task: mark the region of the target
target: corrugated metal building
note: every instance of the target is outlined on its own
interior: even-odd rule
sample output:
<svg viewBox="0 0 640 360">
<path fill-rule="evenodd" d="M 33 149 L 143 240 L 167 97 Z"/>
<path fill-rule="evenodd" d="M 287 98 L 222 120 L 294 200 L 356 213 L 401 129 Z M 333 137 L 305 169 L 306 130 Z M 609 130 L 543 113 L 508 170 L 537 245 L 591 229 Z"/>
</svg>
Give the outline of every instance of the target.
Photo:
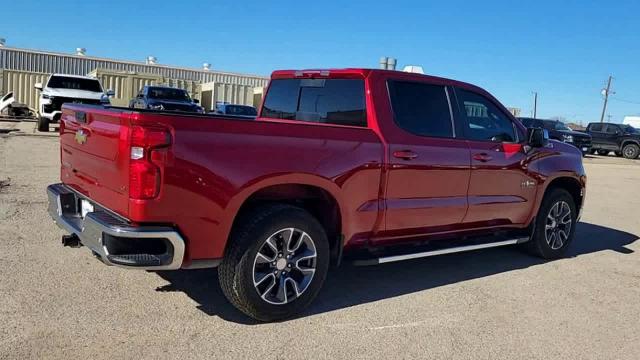
<svg viewBox="0 0 640 360">
<path fill-rule="evenodd" d="M 210 93 L 204 93 L 210 99 L 202 99 L 205 104 L 215 107 L 215 101 L 225 101 L 254 106 L 253 89 L 266 87 L 269 78 L 258 76 L 199 69 L 194 69 L 139 62 L 117 60 L 80 55 L 59 53 L 4 47 L 0 47 L 0 95 L 12 91 L 17 99 L 33 108 L 37 108 L 38 94 L 34 87 L 34 83 L 46 81 L 48 75 L 52 73 L 93 76 L 100 79 L 104 88 L 116 90 L 116 95 L 112 102 L 116 105 L 126 105 L 142 86 L 149 84 L 161 84 L 186 89 L 195 97 L 201 99 L 202 84 Z M 224 89 L 215 93 L 215 89 Z"/>
</svg>

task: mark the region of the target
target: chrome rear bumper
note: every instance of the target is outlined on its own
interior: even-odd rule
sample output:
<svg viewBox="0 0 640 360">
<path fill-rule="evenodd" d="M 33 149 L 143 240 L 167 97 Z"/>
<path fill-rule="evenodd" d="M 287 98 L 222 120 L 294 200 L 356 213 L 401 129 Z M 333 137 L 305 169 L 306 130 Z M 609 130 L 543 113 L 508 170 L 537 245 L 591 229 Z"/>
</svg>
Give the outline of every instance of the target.
<svg viewBox="0 0 640 360">
<path fill-rule="evenodd" d="M 133 226 L 123 219 L 113 214 L 89 199 L 84 197 L 63 184 L 48 185 L 47 191 L 49 201 L 48 212 L 59 227 L 77 236 L 82 244 L 87 247 L 106 264 L 127 268 L 149 270 L 172 270 L 181 268 L 185 252 L 185 242 L 178 232 L 171 227 L 159 226 Z M 94 204 L 94 211 L 88 213 L 83 219 L 79 210 L 79 203 L 82 198 Z"/>
</svg>

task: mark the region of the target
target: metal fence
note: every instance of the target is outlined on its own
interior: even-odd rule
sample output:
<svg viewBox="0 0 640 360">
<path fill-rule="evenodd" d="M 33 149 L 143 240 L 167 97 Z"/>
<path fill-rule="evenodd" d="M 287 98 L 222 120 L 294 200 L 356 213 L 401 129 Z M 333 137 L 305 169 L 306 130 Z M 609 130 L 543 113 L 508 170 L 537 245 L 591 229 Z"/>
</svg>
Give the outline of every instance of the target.
<svg viewBox="0 0 640 360">
<path fill-rule="evenodd" d="M 214 83 L 219 87 L 223 85 L 232 90 L 223 91 L 217 100 L 231 101 L 236 100 L 250 105 L 248 95 L 253 88 L 266 86 L 269 78 L 253 75 L 248 75 L 210 70 L 202 70 L 126 61 L 122 61 L 93 57 L 12 48 L 0 47 L 0 96 L 12 90 L 18 100 L 33 108 L 37 107 L 38 94 L 32 85 L 38 82 L 45 82 L 48 75 L 54 73 L 97 76 L 103 83 L 103 88 L 115 90 L 118 104 L 123 103 L 142 86 L 146 84 L 159 83 L 188 90 L 192 95 L 196 95 L 200 84 Z M 134 74 L 133 82 L 126 79 Z M 242 89 L 240 93 L 235 89 Z"/>
<path fill-rule="evenodd" d="M 48 77 L 48 74 L 9 70 L 0 69 L 0 96 L 1 96 L 9 92 L 14 92 L 14 98 L 18 101 L 27 104 L 31 109 L 36 109 L 38 104 L 39 93 L 34 87 L 35 84 L 45 82 Z"/>
<path fill-rule="evenodd" d="M 153 65 L 135 62 L 114 60 L 94 57 L 29 50 L 3 47 L 0 51 L 0 69 L 6 69 L 42 73 L 59 73 L 81 75 L 85 75 L 96 69 L 112 70 L 122 72 L 144 73 L 158 75 L 167 78 L 197 81 L 201 83 L 214 82 L 233 84 L 246 85 L 255 87 L 264 86 L 269 78 L 253 75 L 248 75 L 210 70 L 201 70 L 161 65 Z"/>
</svg>

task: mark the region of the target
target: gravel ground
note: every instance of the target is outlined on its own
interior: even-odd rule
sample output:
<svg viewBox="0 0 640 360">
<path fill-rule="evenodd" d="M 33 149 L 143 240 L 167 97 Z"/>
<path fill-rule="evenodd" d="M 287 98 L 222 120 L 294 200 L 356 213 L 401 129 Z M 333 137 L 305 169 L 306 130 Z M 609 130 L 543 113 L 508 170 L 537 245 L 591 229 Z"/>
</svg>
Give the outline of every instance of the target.
<svg viewBox="0 0 640 360">
<path fill-rule="evenodd" d="M 0 136 L 0 359 L 227 358 L 338 358 L 569 359 L 640 359 L 640 251 L 638 211 L 640 207 L 640 162 L 608 157 L 585 158 L 589 182 L 586 209 L 568 258 L 546 263 L 509 247 L 365 268 L 346 266 L 331 274 L 321 294 L 305 315 L 297 319 L 275 324 L 256 324 L 238 313 L 225 300 L 219 288 L 215 269 L 158 273 L 126 270 L 105 266 L 92 258 L 86 249 L 65 249 L 59 244 L 62 233 L 47 216 L 45 186 L 58 180 L 58 148 L 56 135 L 35 135 L 30 124 L 7 125 L 22 131 Z"/>
</svg>

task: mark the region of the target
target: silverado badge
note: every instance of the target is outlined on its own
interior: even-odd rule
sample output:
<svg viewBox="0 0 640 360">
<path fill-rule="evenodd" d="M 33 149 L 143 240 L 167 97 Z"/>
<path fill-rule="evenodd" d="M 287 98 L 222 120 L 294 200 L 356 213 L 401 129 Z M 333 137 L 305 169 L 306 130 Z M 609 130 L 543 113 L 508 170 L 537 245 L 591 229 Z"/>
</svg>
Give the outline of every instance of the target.
<svg viewBox="0 0 640 360">
<path fill-rule="evenodd" d="M 87 141 L 87 133 L 86 133 L 81 129 L 80 129 L 76 132 L 75 136 L 75 140 L 78 144 L 82 145 L 83 144 Z"/>
</svg>

